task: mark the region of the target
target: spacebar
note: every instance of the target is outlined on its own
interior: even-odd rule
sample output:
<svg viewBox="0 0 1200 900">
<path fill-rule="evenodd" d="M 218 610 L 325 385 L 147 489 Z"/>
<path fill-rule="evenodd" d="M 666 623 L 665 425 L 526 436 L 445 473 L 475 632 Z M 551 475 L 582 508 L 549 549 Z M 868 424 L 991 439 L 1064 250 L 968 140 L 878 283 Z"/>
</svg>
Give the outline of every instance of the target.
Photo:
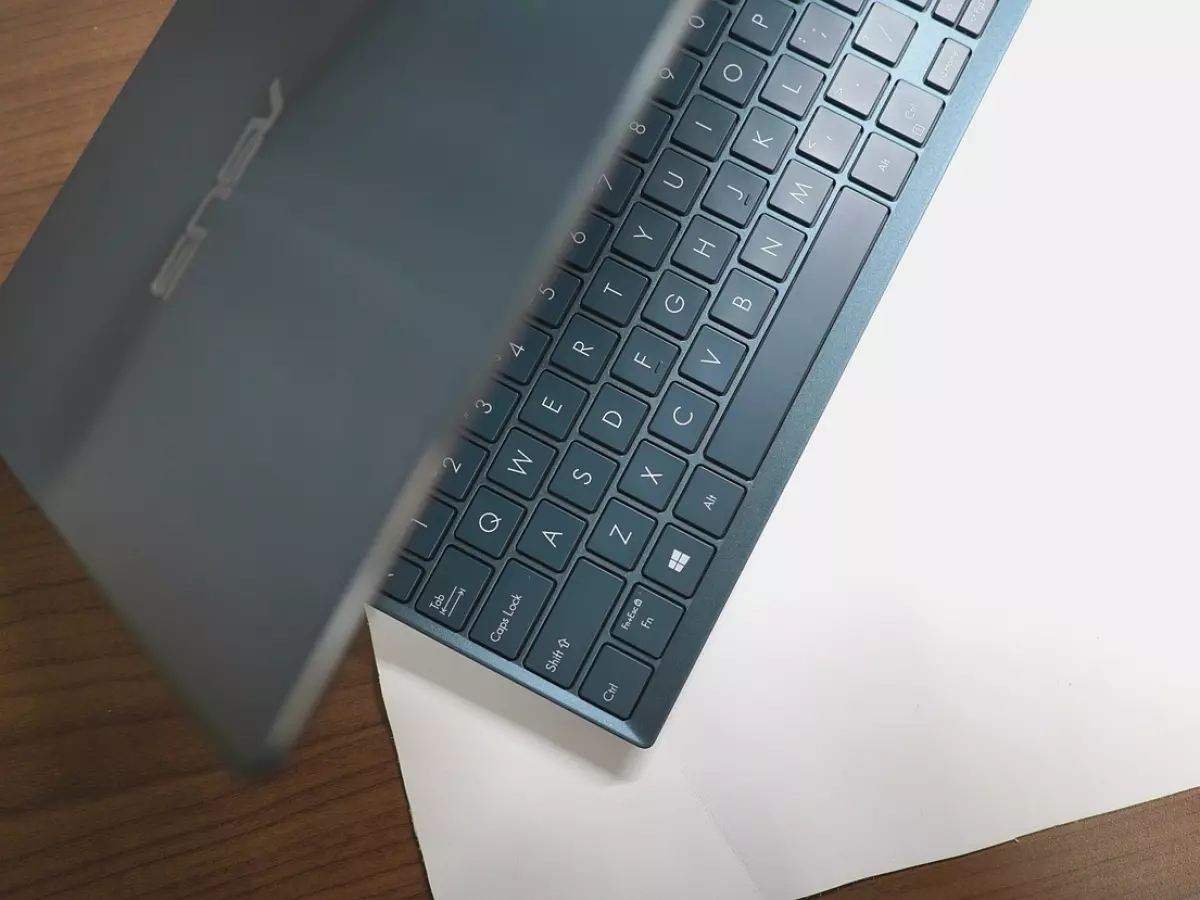
<svg viewBox="0 0 1200 900">
<path fill-rule="evenodd" d="M 837 199 L 751 363 L 708 444 L 705 455 L 714 462 L 746 478 L 755 477 L 825 339 L 876 240 L 888 213 L 886 207 L 850 189 L 844 189 Z"/>
</svg>

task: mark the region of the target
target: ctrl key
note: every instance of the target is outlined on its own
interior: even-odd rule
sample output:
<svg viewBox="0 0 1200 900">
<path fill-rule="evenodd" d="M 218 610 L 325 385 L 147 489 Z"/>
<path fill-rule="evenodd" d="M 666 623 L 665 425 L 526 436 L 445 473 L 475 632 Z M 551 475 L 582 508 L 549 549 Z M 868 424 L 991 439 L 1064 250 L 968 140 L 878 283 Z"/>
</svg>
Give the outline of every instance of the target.
<svg viewBox="0 0 1200 900">
<path fill-rule="evenodd" d="M 609 646 L 605 646 L 601 650 L 580 690 L 580 697 L 622 719 L 629 719 L 653 671 L 649 666 Z"/>
</svg>

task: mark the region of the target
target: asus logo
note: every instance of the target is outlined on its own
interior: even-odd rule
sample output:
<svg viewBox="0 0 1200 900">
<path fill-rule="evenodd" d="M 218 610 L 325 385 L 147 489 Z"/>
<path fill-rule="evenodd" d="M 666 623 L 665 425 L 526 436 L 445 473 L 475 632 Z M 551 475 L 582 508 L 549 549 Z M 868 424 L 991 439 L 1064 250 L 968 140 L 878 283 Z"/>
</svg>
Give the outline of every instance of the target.
<svg viewBox="0 0 1200 900">
<path fill-rule="evenodd" d="M 249 121 L 217 174 L 216 182 L 199 204 L 150 286 L 151 294 L 162 299 L 169 298 L 192 262 L 208 232 L 200 223 L 211 203 L 228 199 L 260 149 L 265 138 L 282 112 L 284 104 L 281 82 L 276 78 L 269 87 L 270 113 L 265 117 L 252 117 Z"/>
</svg>

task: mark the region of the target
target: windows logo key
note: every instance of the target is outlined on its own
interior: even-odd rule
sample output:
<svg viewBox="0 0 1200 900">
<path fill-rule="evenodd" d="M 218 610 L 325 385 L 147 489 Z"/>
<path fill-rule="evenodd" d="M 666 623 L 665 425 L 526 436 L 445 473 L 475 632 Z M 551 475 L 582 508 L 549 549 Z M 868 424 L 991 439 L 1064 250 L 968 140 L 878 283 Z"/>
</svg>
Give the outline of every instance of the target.
<svg viewBox="0 0 1200 900">
<path fill-rule="evenodd" d="M 672 550 L 670 556 L 668 563 L 668 567 L 673 571 L 680 572 L 684 570 L 691 558 L 689 554 L 683 552 L 678 550 Z"/>
</svg>

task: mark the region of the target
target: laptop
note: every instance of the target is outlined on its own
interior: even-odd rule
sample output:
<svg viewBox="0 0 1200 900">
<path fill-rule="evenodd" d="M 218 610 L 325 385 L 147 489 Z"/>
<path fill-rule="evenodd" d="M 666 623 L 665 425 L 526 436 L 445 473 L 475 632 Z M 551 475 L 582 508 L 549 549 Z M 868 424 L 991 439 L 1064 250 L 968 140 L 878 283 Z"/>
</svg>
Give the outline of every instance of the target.
<svg viewBox="0 0 1200 900">
<path fill-rule="evenodd" d="M 369 604 L 640 747 L 654 742 L 1027 6 L 1027 0 L 611 0 L 607 3 L 355 2 L 340 4 L 179 0 L 0 293 L 0 453 L 204 725 L 229 763 L 245 772 L 270 770 L 293 744 Z"/>
</svg>

